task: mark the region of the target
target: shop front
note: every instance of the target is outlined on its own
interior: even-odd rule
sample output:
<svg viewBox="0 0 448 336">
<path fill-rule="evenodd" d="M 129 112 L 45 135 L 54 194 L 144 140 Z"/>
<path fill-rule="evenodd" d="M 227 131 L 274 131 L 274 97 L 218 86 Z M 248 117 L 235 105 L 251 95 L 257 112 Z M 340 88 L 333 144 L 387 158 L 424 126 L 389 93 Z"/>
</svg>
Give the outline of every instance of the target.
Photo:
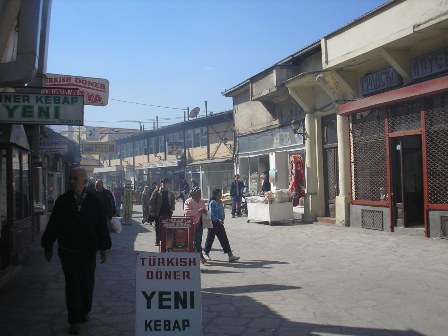
<svg viewBox="0 0 448 336">
<path fill-rule="evenodd" d="M 295 134 L 290 125 L 254 134 L 238 137 L 239 154 L 238 169 L 241 178 L 247 187 L 247 191 L 255 195 L 260 193 L 265 172 L 268 171 L 273 189 L 288 189 L 290 184 L 289 177 L 289 162 L 292 155 L 300 155 L 304 158 L 305 151 L 303 135 Z"/>
<path fill-rule="evenodd" d="M 428 237 L 448 238 L 448 167 L 445 163 L 448 157 L 448 75 L 373 96 L 339 106 L 340 114 L 349 116 L 350 124 L 352 174 L 351 223 L 366 228 L 391 231 L 420 231 Z"/>
<path fill-rule="evenodd" d="M 211 160 L 196 161 L 190 164 L 185 168 L 185 179 L 190 185 L 190 187 L 196 186 L 201 188 L 203 199 L 209 199 L 213 190 L 218 188 L 222 190 L 223 194 L 229 193 L 231 184 L 234 178 L 234 165 L 232 160 L 228 159 L 215 159 Z"/>
<path fill-rule="evenodd" d="M 12 263 L 19 261 L 21 257 L 33 239 L 33 219 L 32 215 L 33 205 L 31 194 L 31 176 L 30 147 L 23 126 L 21 125 L 4 124 L 0 126 L 0 151 L 1 155 L 0 164 L 0 223 L 1 227 L 0 234 L 0 272 Z"/>
</svg>

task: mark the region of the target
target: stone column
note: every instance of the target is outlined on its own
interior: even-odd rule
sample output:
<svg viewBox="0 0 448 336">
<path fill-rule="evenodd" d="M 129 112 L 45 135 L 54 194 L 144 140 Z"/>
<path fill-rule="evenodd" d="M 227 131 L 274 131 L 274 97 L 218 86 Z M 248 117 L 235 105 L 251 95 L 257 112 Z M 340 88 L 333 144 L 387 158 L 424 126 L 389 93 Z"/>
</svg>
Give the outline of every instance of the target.
<svg viewBox="0 0 448 336">
<path fill-rule="evenodd" d="M 314 222 L 316 219 L 316 215 L 318 207 L 318 185 L 317 180 L 316 143 L 316 139 L 315 118 L 313 114 L 307 113 L 305 116 L 305 127 L 309 137 L 305 143 L 306 152 L 305 163 L 306 188 L 307 192 L 304 203 L 304 209 L 303 222 Z"/>
<path fill-rule="evenodd" d="M 337 126 L 338 148 L 339 178 L 339 194 L 336 198 L 335 202 L 336 210 L 336 224 L 343 226 L 350 226 L 350 166 L 349 131 L 348 118 L 337 114 Z"/>
</svg>

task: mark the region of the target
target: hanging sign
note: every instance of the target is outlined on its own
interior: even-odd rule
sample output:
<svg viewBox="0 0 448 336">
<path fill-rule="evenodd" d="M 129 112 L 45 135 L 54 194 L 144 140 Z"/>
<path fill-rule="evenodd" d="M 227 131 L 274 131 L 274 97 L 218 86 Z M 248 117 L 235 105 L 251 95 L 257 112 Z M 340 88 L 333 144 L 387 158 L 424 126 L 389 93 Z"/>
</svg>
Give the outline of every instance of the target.
<svg viewBox="0 0 448 336">
<path fill-rule="evenodd" d="M 79 95 L 84 95 L 84 104 L 91 105 L 104 106 L 108 104 L 109 88 L 109 81 L 105 79 L 86 77 L 62 75 L 58 74 L 46 74 L 45 85 L 47 89 L 45 93 L 50 94 Z"/>
<path fill-rule="evenodd" d="M 84 104 L 82 96 L 52 95 L 17 93 L 8 93 L 2 92 L 0 95 L 0 122 L 6 123 L 29 124 L 62 125 L 75 125 L 79 126 L 83 125 L 83 120 Z"/>
<path fill-rule="evenodd" d="M 54 153 L 67 153 L 68 151 L 68 144 L 67 140 L 50 140 L 46 139 L 40 141 L 40 148 L 39 146 L 40 151 L 47 154 Z"/>
<path fill-rule="evenodd" d="M 85 141 L 83 144 L 83 153 L 86 154 L 100 154 L 104 155 L 111 154 L 116 154 L 116 143 L 112 141 L 107 142 L 103 142 L 97 141 L 98 142 L 89 141 Z"/>
<path fill-rule="evenodd" d="M 154 253 L 142 252 L 137 255 L 136 270 L 136 319 L 135 336 L 152 335 L 202 335 L 202 314 L 199 253 L 178 252 L 174 253 Z"/>
</svg>

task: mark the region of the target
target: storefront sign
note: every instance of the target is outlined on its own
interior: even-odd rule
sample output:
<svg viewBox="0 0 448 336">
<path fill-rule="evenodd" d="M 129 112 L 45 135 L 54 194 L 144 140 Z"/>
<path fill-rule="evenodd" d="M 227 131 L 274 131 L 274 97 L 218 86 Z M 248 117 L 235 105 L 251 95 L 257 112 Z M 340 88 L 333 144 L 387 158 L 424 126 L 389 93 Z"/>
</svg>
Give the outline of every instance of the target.
<svg viewBox="0 0 448 336">
<path fill-rule="evenodd" d="M 54 74 L 46 74 L 45 86 L 51 88 L 46 90 L 47 94 L 79 95 L 84 95 L 84 104 L 91 105 L 104 106 L 108 104 L 109 88 L 109 84 L 108 80 L 104 79 L 85 77 Z"/>
<path fill-rule="evenodd" d="M 173 216 L 169 217 L 160 217 L 160 224 L 161 252 L 193 252 L 194 250 L 193 244 L 194 236 L 194 228 L 193 217 Z"/>
<path fill-rule="evenodd" d="M 83 153 L 86 154 L 116 154 L 116 143 L 114 142 L 87 142 L 87 141 L 83 143 Z"/>
<path fill-rule="evenodd" d="M 402 78 L 394 68 L 390 67 L 381 71 L 365 75 L 365 76 L 361 78 L 361 93 L 365 96 L 392 88 L 396 87 L 402 84 Z"/>
<path fill-rule="evenodd" d="M 41 140 L 40 142 L 40 146 L 39 148 L 41 152 L 49 154 L 50 153 L 67 153 L 68 151 L 68 144 L 67 140 Z"/>
<path fill-rule="evenodd" d="M 443 72 L 448 71 L 448 47 L 443 48 L 443 49 L 435 51 L 435 52 L 418 57 L 412 60 L 411 64 L 412 78 L 416 79 L 432 75 Z"/>
<path fill-rule="evenodd" d="M 174 253 L 151 253 L 145 252 L 137 254 L 136 271 L 136 319 L 135 336 L 150 335 L 202 335 L 202 314 L 199 253 L 178 252 Z"/>
<path fill-rule="evenodd" d="M 52 95 L 31 94 L 21 93 L 3 93 L 0 93 L 0 122 L 7 123 L 30 124 L 61 125 L 83 125 L 83 120 L 84 104 L 82 96 Z"/>
</svg>

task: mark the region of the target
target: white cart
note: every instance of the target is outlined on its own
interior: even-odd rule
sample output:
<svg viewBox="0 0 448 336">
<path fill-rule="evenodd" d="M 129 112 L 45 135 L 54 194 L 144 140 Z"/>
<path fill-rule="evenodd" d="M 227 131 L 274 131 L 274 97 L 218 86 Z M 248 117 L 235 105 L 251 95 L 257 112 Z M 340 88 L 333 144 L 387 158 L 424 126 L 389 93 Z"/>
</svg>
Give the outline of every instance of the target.
<svg viewBox="0 0 448 336">
<path fill-rule="evenodd" d="M 267 204 L 263 203 L 252 203 L 248 202 L 247 205 L 248 214 L 248 218 L 247 222 L 251 221 L 258 222 L 269 222 L 270 226 L 274 222 L 294 221 L 293 212 L 293 206 L 292 202 L 278 203 Z"/>
</svg>

